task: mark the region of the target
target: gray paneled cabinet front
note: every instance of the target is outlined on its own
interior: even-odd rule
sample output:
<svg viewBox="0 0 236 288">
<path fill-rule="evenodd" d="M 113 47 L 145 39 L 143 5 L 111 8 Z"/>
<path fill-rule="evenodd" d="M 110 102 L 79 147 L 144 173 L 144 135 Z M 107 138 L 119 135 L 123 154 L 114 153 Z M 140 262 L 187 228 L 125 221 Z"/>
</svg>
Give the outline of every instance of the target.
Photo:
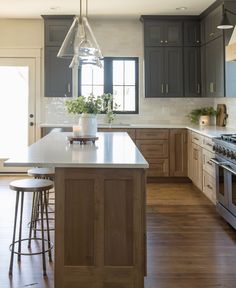
<svg viewBox="0 0 236 288">
<path fill-rule="evenodd" d="M 72 70 L 69 66 L 72 59 L 66 59 L 58 58 L 57 54 L 64 39 L 71 25 L 73 20 L 73 16 L 61 15 L 63 16 L 43 16 L 44 20 L 45 44 L 44 71 L 44 85 L 45 97 L 72 97 Z"/>
<path fill-rule="evenodd" d="M 145 46 L 182 46 L 183 44 L 183 32 L 182 30 L 183 22 L 178 20 L 177 21 L 173 20 L 172 21 L 162 20 L 149 20 L 144 22 L 144 38 Z"/>
<path fill-rule="evenodd" d="M 224 73 L 224 45 L 222 37 L 220 37 L 206 44 L 205 49 L 205 66 L 206 84 L 205 82 L 206 90 L 206 97 L 223 97 L 225 96 Z"/>
<path fill-rule="evenodd" d="M 146 97 L 154 98 L 157 97 L 181 97 L 183 94 L 183 49 L 180 47 L 145 47 L 145 93 Z"/>
<path fill-rule="evenodd" d="M 185 92 L 185 96 L 188 97 L 200 97 L 201 95 L 201 66 L 200 51 L 200 47 L 184 47 L 184 72 Z"/>
</svg>

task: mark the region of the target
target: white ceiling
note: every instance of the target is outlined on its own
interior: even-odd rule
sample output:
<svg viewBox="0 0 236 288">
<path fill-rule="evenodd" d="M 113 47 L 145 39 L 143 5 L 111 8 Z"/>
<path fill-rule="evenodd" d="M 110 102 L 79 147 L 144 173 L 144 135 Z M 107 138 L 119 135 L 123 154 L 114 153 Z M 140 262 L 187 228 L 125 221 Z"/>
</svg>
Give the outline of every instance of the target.
<svg viewBox="0 0 236 288">
<path fill-rule="evenodd" d="M 180 14 L 187 15 L 198 15 L 216 0 L 89 0 L 89 16 L 108 17 L 138 17 L 141 15 L 167 14 L 176 15 Z M 53 14 L 79 14 L 79 0 L 0 0 L 0 18 L 38 18 L 42 15 Z M 177 11 L 176 7 L 188 7 L 188 10 L 184 11 Z"/>
</svg>

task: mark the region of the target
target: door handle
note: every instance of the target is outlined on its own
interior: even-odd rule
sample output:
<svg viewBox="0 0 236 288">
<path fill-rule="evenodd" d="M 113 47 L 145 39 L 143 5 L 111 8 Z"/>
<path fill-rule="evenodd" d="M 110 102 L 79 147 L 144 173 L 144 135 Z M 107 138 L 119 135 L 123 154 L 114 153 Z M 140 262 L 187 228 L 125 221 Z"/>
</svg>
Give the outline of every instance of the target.
<svg viewBox="0 0 236 288">
<path fill-rule="evenodd" d="M 225 164 L 221 166 L 223 167 L 221 168 L 223 168 L 229 172 L 234 175 L 236 175 L 236 171 L 235 171 L 230 167 L 225 165 Z"/>
<path fill-rule="evenodd" d="M 167 83 L 166 85 L 166 94 L 170 93 L 169 92 L 169 87 Z"/>
</svg>

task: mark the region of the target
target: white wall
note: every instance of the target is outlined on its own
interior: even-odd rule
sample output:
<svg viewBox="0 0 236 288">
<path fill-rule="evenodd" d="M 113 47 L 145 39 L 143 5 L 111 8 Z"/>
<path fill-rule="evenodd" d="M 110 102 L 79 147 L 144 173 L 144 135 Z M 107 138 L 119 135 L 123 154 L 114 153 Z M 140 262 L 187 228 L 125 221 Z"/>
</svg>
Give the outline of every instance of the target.
<svg viewBox="0 0 236 288">
<path fill-rule="evenodd" d="M 148 99 L 144 98 L 143 81 L 143 34 L 142 23 L 137 20 L 108 20 L 101 19 L 91 21 L 91 24 L 104 56 L 139 56 L 140 90 L 140 110 L 139 115 L 117 115 L 116 122 L 149 123 L 155 123 L 166 124 L 170 123 L 179 124 L 183 124 L 188 123 L 187 115 L 192 109 L 204 106 L 213 105 L 216 103 L 226 103 L 229 109 L 229 126 L 236 125 L 236 121 L 234 117 L 236 110 L 236 99 L 217 99 L 205 98 L 201 99 L 197 98 Z M 44 42 L 43 38 L 44 33 L 43 20 L 21 20 L 17 19 L 13 20 L 6 20 L 2 19 L 0 22 L 0 48 L 43 48 Z M 66 113 L 64 105 L 64 99 L 58 98 L 46 98 L 41 95 L 41 104 L 42 108 L 41 123 L 58 123 L 67 122 L 72 123 L 76 121 L 76 117 L 72 117 Z M 104 116 L 100 116 L 100 122 L 104 121 Z"/>
</svg>

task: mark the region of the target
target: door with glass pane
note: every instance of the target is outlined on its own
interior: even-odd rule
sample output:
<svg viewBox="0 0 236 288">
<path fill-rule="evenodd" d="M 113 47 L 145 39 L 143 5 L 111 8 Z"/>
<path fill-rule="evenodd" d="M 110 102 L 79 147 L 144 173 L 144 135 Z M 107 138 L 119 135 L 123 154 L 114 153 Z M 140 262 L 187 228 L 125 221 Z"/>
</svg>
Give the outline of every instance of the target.
<svg viewBox="0 0 236 288">
<path fill-rule="evenodd" d="M 35 58 L 0 58 L 0 133 L 1 137 L 0 152 L 0 171 L 6 172 L 9 171 L 20 171 L 23 169 L 9 168 L 3 167 L 3 162 L 7 159 L 15 155 L 19 155 L 26 147 L 35 141 Z"/>
</svg>

